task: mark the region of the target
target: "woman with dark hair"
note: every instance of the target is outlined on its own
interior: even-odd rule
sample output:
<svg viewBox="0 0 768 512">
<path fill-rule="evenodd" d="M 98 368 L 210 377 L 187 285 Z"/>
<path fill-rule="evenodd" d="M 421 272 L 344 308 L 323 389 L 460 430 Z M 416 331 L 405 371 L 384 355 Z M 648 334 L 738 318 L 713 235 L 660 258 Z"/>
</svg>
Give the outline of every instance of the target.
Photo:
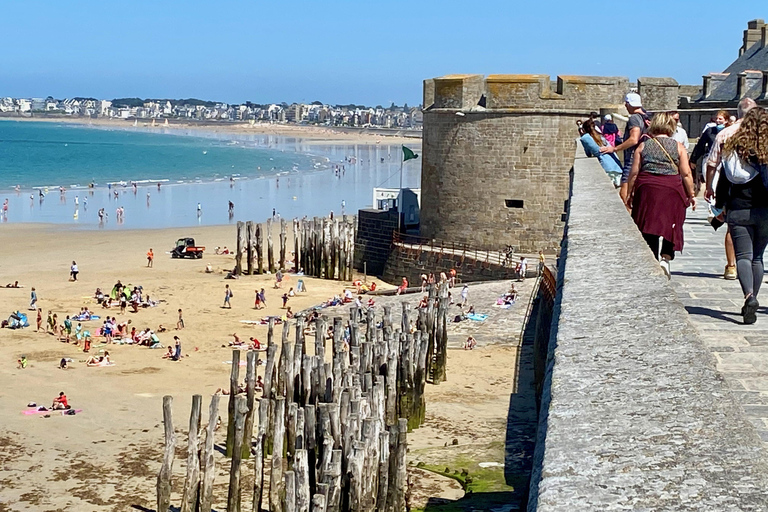
<svg viewBox="0 0 768 512">
<path fill-rule="evenodd" d="M 611 153 L 600 153 L 600 147 L 608 146 L 608 143 L 603 135 L 598 131 L 595 123 L 591 118 L 582 123 L 581 128 L 584 132 L 580 139 L 585 152 L 588 157 L 597 157 L 601 165 L 605 171 L 612 179 L 616 187 L 619 187 L 622 171 L 621 165 L 615 154 Z"/>
<path fill-rule="evenodd" d="M 687 151 L 681 144 L 673 139 L 677 124 L 670 113 L 658 113 L 652 119 L 648 134 L 651 138 L 638 145 L 634 155 L 632 168 L 628 180 L 628 194 L 625 206 L 630 209 L 634 220 L 657 260 L 661 256 L 660 265 L 667 278 L 671 278 L 670 263 L 674 258 L 674 252 L 683 250 L 683 226 L 687 207 L 691 204 L 695 210 L 695 195 Z M 659 250 L 659 238 L 662 238 L 661 250 Z"/>
<path fill-rule="evenodd" d="M 764 273 L 763 254 L 768 242 L 768 190 L 765 186 L 768 168 L 768 113 L 764 108 L 754 107 L 746 114 L 739 128 L 724 144 L 722 154 L 722 168 L 720 180 L 726 178 L 728 187 L 726 191 L 718 184 L 718 196 L 726 195 L 726 218 L 733 240 L 736 257 L 737 275 L 746 301 L 741 311 L 745 325 L 756 323 L 756 313 L 759 305 L 757 296 L 761 286 Z"/>
</svg>

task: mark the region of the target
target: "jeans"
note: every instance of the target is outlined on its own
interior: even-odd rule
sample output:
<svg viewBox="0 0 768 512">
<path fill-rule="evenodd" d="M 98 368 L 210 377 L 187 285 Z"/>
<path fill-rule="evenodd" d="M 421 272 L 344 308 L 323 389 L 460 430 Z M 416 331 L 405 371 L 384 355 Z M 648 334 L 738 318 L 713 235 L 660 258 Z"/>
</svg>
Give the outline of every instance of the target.
<svg viewBox="0 0 768 512">
<path fill-rule="evenodd" d="M 748 210 L 735 210 L 727 212 L 727 221 L 731 234 L 736 255 L 738 278 L 745 297 L 750 294 L 757 297 L 764 276 L 763 253 L 768 243 L 768 208 L 755 208 Z"/>
</svg>

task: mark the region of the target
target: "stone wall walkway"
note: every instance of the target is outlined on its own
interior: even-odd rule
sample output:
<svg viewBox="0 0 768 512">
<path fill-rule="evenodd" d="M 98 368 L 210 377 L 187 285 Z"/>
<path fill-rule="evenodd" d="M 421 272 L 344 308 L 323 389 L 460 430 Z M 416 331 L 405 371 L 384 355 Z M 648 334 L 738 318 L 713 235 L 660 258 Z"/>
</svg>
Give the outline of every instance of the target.
<svg viewBox="0 0 768 512">
<path fill-rule="evenodd" d="M 685 247 L 683 253 L 677 255 L 672 265 L 672 285 L 688 312 L 691 320 L 716 359 L 718 370 L 722 373 L 737 399 L 742 405 L 747 417 L 756 427 L 763 441 L 768 443 L 768 313 L 768 287 L 759 298 L 763 304 L 758 311 L 758 322 L 753 325 L 743 325 L 740 312 L 744 301 L 738 281 L 728 281 L 723 278 L 725 262 L 724 245 L 725 225 L 715 232 L 706 220 L 706 206 L 695 212 L 689 211 L 685 227 Z"/>
</svg>

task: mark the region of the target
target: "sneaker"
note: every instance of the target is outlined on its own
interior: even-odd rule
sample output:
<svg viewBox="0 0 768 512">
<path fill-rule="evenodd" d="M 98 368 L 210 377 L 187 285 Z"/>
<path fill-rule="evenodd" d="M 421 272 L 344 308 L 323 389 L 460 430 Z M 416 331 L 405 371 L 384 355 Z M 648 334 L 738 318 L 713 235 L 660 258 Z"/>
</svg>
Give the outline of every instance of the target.
<svg viewBox="0 0 768 512">
<path fill-rule="evenodd" d="M 670 260 L 662 259 L 660 262 L 660 266 L 666 276 L 668 280 L 672 278 L 671 277 Z"/>
<path fill-rule="evenodd" d="M 724 273 L 724 279 L 729 280 L 736 280 L 738 276 L 736 266 L 726 265 Z"/>
<path fill-rule="evenodd" d="M 756 313 L 759 306 L 759 303 L 755 297 L 750 295 L 750 297 L 746 299 L 743 307 L 741 312 L 743 317 L 743 323 L 748 325 L 749 324 L 754 324 L 756 321 Z"/>
</svg>

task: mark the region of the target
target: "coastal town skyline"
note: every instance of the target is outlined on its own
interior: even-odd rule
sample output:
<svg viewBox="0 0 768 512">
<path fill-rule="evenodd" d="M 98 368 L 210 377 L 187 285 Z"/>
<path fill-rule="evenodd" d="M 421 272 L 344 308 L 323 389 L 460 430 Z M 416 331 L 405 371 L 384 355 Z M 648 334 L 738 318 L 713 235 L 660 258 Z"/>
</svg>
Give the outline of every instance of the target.
<svg viewBox="0 0 768 512">
<path fill-rule="evenodd" d="M 455 1 L 389 2 L 385 5 L 336 1 L 314 3 L 297 1 L 274 4 L 225 1 L 213 10 L 199 2 L 157 5 L 138 0 L 128 9 L 119 4 L 79 0 L 67 5 L 76 12 L 99 13 L 93 20 L 75 18 L 65 23 L 41 23 L 38 14 L 56 16 L 59 5 L 49 1 L 39 1 L 31 12 L 28 3 L 9 3 L 1 14 L 6 21 L 0 40 L 15 51 L 4 53 L 0 95 L 15 97 L 129 97 L 213 98 L 229 104 L 281 102 L 308 104 L 317 99 L 332 104 L 388 105 L 393 102 L 419 104 L 422 78 L 457 73 L 513 73 L 523 71 L 555 75 L 642 76 L 671 76 L 683 84 L 699 84 L 703 73 L 722 70 L 733 58 L 745 18 L 765 17 L 764 6 L 755 0 L 733 0 L 725 10 L 719 2 L 683 0 L 664 6 L 666 15 L 660 18 L 654 8 L 631 13 L 631 25 L 642 26 L 642 44 L 630 55 L 622 49 L 628 33 L 629 13 L 618 12 L 604 23 L 577 4 L 553 0 L 544 12 L 537 8 L 516 9 L 499 0 L 491 0 L 481 9 L 469 9 Z M 703 28 L 712 22 L 707 5 L 718 9 L 717 29 L 711 35 Z"/>
</svg>

